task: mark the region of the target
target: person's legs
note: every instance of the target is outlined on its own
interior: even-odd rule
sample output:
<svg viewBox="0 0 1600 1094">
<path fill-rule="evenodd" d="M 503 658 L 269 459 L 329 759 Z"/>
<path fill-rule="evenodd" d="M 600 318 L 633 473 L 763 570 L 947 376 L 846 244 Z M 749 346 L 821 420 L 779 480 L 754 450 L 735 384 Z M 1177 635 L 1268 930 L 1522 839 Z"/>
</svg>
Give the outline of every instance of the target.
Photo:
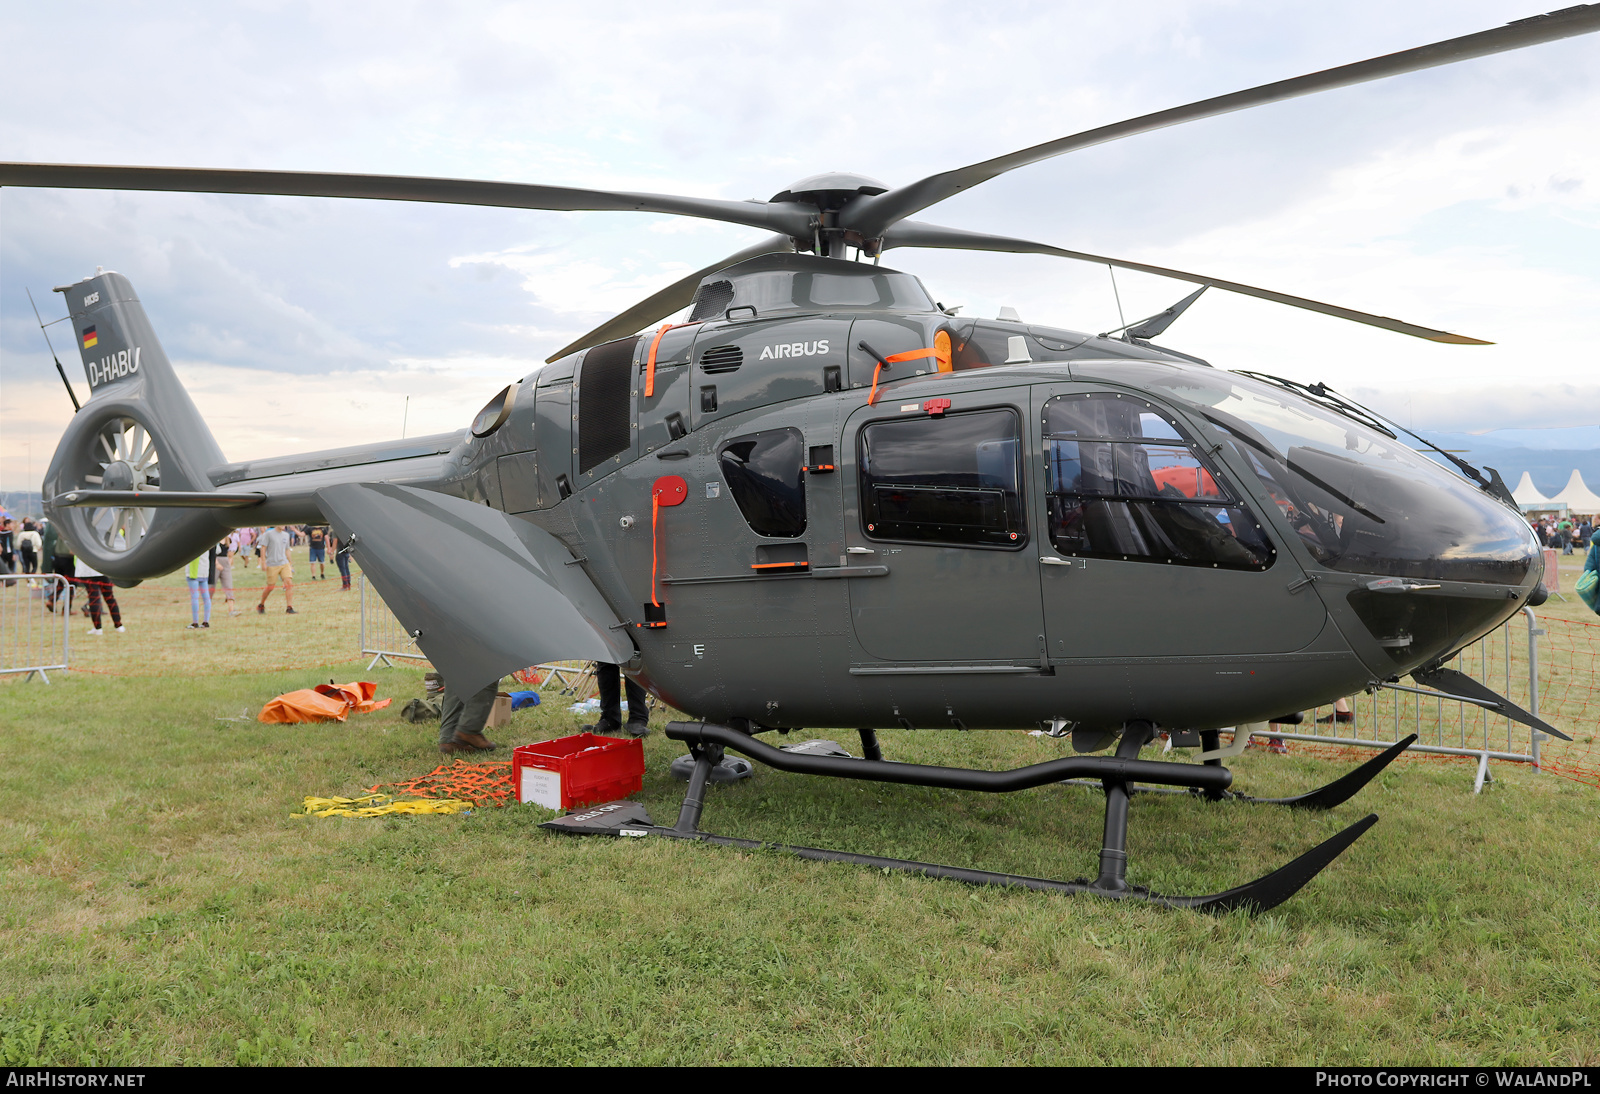
<svg viewBox="0 0 1600 1094">
<path fill-rule="evenodd" d="M 113 626 L 119 630 L 122 628 L 122 620 L 120 614 L 120 609 L 114 593 L 112 585 L 109 579 L 101 578 L 99 584 L 99 590 L 109 610 Z"/>
<path fill-rule="evenodd" d="M 483 736 L 482 731 L 491 712 L 498 693 L 498 680 L 493 681 L 472 695 L 464 698 L 457 694 L 447 678 L 442 705 L 439 739 L 439 750 L 444 753 L 492 750 L 499 747 Z"/>
<path fill-rule="evenodd" d="M 196 578 L 186 578 L 190 593 L 191 609 L 191 620 L 190 629 L 198 629 L 200 617 L 199 615 L 200 589 L 204 583 L 202 579 Z"/>
<path fill-rule="evenodd" d="M 270 594 L 276 587 L 270 575 L 267 578 L 267 582 L 257 606 L 258 613 L 264 613 L 266 603 Z"/>
<path fill-rule="evenodd" d="M 102 622 L 100 600 L 100 591 L 98 582 L 93 579 L 84 579 L 83 584 L 87 599 L 87 605 L 92 625 L 92 633 L 98 633 L 102 628 Z"/>
<path fill-rule="evenodd" d="M 599 720 L 588 730 L 598 734 L 617 733 L 623 726 L 620 710 L 621 694 L 621 673 L 617 665 L 605 662 L 595 662 L 595 674 L 600 704 Z"/>
<path fill-rule="evenodd" d="M 293 591 L 292 572 L 286 567 L 283 576 L 283 581 L 286 603 L 286 612 L 293 613 L 295 609 L 293 605 Z"/>
<path fill-rule="evenodd" d="M 209 582 L 200 581 L 200 589 L 203 606 L 202 626 L 208 628 L 212 609 L 212 592 Z"/>
<path fill-rule="evenodd" d="M 644 737 L 648 732 L 649 708 L 649 698 L 645 689 L 631 678 L 624 676 L 625 689 L 629 711 L 626 724 L 629 734 L 636 737 Z"/>
<path fill-rule="evenodd" d="M 346 552 L 341 551 L 336 553 L 336 563 L 342 579 L 342 589 L 347 590 L 351 588 L 351 575 L 348 556 Z"/>
</svg>

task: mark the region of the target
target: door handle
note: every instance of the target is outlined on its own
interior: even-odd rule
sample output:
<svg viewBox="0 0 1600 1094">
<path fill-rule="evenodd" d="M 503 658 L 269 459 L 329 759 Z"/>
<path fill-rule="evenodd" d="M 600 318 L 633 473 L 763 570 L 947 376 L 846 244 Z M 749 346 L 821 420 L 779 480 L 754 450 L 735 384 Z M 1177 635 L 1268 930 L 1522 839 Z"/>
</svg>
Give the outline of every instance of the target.
<svg viewBox="0 0 1600 1094">
<path fill-rule="evenodd" d="M 1075 564 L 1074 560 L 1050 556 L 1040 556 L 1039 560 L 1041 564 L 1057 566 L 1062 566 L 1071 567 Z"/>
<path fill-rule="evenodd" d="M 856 546 L 851 546 L 846 549 L 847 554 L 875 554 L 874 549 Z"/>
</svg>

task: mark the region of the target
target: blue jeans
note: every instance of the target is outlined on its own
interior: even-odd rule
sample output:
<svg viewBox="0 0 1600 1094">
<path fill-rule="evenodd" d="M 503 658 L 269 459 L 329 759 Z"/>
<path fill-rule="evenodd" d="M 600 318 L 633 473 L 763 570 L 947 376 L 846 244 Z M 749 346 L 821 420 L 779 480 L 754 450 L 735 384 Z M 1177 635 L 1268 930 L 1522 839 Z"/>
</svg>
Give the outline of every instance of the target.
<svg viewBox="0 0 1600 1094">
<path fill-rule="evenodd" d="M 212 603 L 210 584 L 205 578 L 186 578 L 190 591 L 192 621 L 197 624 L 201 621 L 201 604 L 203 599 L 204 611 L 204 622 L 209 623 Z"/>
</svg>

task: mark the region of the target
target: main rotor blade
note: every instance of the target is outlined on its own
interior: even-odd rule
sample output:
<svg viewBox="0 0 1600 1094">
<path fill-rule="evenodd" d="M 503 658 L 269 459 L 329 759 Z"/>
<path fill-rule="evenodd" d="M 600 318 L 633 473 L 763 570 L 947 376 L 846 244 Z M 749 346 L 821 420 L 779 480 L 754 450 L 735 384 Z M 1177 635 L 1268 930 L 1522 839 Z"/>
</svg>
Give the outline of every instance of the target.
<svg viewBox="0 0 1600 1094">
<path fill-rule="evenodd" d="M 925 178 L 877 196 L 860 197 L 840 213 L 841 225 L 867 239 L 876 238 L 898 221 L 966 189 L 1014 169 L 1072 151 L 1164 127 L 1319 92 L 1444 65 L 1600 30 L 1600 4 L 1586 4 L 1510 23 L 1505 26 L 1192 103 L 1093 129 Z"/>
<path fill-rule="evenodd" d="M 1055 247 L 1047 244 L 970 232 L 906 220 L 892 228 L 883 237 L 885 250 L 897 247 L 975 250 L 1050 255 L 1148 273 L 1238 293 L 1442 343 L 1470 345 L 1488 345 L 1493 343 L 1271 290 L 1198 274 Z"/>
<path fill-rule="evenodd" d="M 787 235 L 771 237 L 684 277 L 595 328 L 547 358 L 545 363 L 551 363 L 570 353 L 631 334 L 683 308 L 693 301 L 698 286 L 703 277 L 735 264 L 767 253 L 795 250 L 793 242 Z"/>
<path fill-rule="evenodd" d="M 131 166 L 16 163 L 0 163 L 0 186 L 189 192 L 378 199 L 565 211 L 632 211 L 684 215 L 779 231 L 805 239 L 812 235 L 807 214 L 801 206 L 663 195 L 476 180 L 361 174 Z"/>
</svg>

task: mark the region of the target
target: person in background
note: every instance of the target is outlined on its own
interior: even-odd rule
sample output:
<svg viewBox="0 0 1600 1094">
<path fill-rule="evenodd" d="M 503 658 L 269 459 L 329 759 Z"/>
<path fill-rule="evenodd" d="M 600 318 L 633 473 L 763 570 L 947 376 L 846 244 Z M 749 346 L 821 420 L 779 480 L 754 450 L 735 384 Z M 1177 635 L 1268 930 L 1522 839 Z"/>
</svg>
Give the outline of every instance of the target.
<svg viewBox="0 0 1600 1094">
<path fill-rule="evenodd" d="M 18 552 L 22 561 L 22 572 L 26 574 L 38 574 L 42 546 L 41 539 L 34 521 L 29 519 L 24 521 L 22 532 L 17 536 Z"/>
<path fill-rule="evenodd" d="M 502 747 L 484 736 L 483 731 L 498 694 L 499 679 L 494 680 L 470 696 L 464 697 L 452 688 L 450 678 L 446 677 L 443 696 L 438 747 L 440 752 L 446 754 L 483 752 L 496 750 Z"/>
<path fill-rule="evenodd" d="M 308 530 L 307 535 L 309 546 L 309 554 L 308 567 L 315 567 L 315 572 L 311 575 L 313 580 L 325 580 L 325 553 L 328 535 L 328 528 L 321 526 L 313 526 Z"/>
<path fill-rule="evenodd" d="M 233 555 L 243 569 L 248 569 L 249 561 L 254 549 L 253 547 L 255 535 L 254 529 L 248 528 L 240 528 L 233 533 Z"/>
<path fill-rule="evenodd" d="M 349 556 L 350 546 L 341 544 L 331 527 L 328 533 L 328 550 L 332 552 L 342 580 L 341 592 L 352 589 Z"/>
<path fill-rule="evenodd" d="M 214 560 L 213 574 L 222 591 L 228 615 L 237 616 L 241 614 L 236 607 L 232 575 L 232 565 L 235 548 L 234 535 L 228 535 L 211 552 Z"/>
<path fill-rule="evenodd" d="M 16 522 L 8 517 L 0 521 L 0 573 L 10 574 L 15 572 L 15 537 L 17 529 Z"/>
<path fill-rule="evenodd" d="M 1317 719 L 1318 724 L 1341 723 L 1349 723 L 1354 721 L 1355 717 L 1348 698 L 1341 698 L 1335 701 L 1333 713 Z"/>
<path fill-rule="evenodd" d="M 65 594 L 67 605 L 62 609 L 70 614 L 75 568 L 75 561 L 71 546 L 59 533 L 53 521 L 46 521 L 42 535 L 41 570 L 49 574 L 58 575 L 64 579 L 57 587 Z M 56 597 L 54 591 L 46 600 L 46 610 L 56 611 Z"/>
<path fill-rule="evenodd" d="M 91 626 L 86 633 L 97 636 L 102 634 L 101 599 L 109 610 L 113 627 L 117 633 L 126 633 L 120 614 L 120 609 L 109 580 L 80 557 L 75 560 L 74 573 L 77 583 L 83 587 L 88 600 L 86 608 L 91 620 Z"/>
<path fill-rule="evenodd" d="M 190 562 L 185 569 L 185 578 L 190 591 L 191 611 L 192 622 L 187 629 L 209 629 L 212 601 L 211 590 L 209 582 L 211 566 L 211 552 L 207 551 Z M 201 616 L 201 608 L 202 600 L 204 605 L 203 620 Z"/>
<path fill-rule="evenodd" d="M 584 727 L 586 732 L 598 734 L 617 734 L 625 729 L 630 737 L 641 738 L 649 734 L 648 696 L 643 687 L 630 678 L 626 678 L 628 716 L 625 727 L 621 715 L 622 674 L 618 665 L 596 661 L 595 672 L 601 709 L 598 723 Z"/>
<path fill-rule="evenodd" d="M 285 614 L 297 614 L 292 602 L 293 570 L 288 558 L 289 534 L 279 526 L 269 526 L 255 543 L 262 560 L 262 566 L 267 582 L 257 606 L 258 614 L 264 614 L 266 601 L 280 580 L 283 584 L 287 606 Z"/>
<path fill-rule="evenodd" d="M 1556 537 L 1564 555 L 1573 555 L 1573 538 L 1574 522 L 1568 517 L 1563 517 L 1556 527 Z"/>
</svg>

